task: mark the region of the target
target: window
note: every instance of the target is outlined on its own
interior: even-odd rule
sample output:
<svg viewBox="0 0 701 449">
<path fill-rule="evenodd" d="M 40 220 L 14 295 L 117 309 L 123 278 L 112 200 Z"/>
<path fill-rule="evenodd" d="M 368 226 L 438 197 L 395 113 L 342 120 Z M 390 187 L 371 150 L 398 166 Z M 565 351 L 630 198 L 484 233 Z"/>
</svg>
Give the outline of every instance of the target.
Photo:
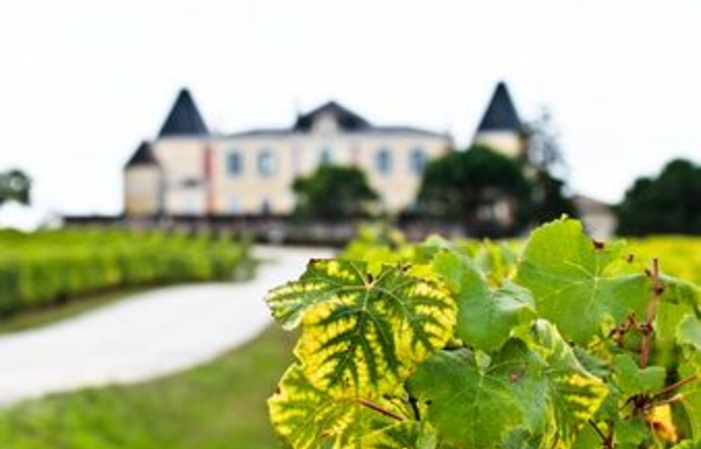
<svg viewBox="0 0 701 449">
<path fill-rule="evenodd" d="M 263 215 L 270 215 L 272 209 L 270 201 L 268 199 L 264 199 L 261 203 L 261 208 L 260 208 L 262 216 Z"/>
<path fill-rule="evenodd" d="M 421 148 L 416 148 L 411 151 L 409 163 L 411 172 L 418 176 L 422 175 L 424 171 L 426 163 L 426 156 L 424 152 Z"/>
<path fill-rule="evenodd" d="M 386 175 L 390 173 L 392 169 L 392 161 L 391 154 L 388 148 L 381 148 L 376 155 L 376 167 L 379 173 Z"/>
<path fill-rule="evenodd" d="M 236 151 L 232 151 L 234 152 L 229 153 L 227 157 L 226 163 L 227 171 L 230 176 L 237 176 L 243 173 L 243 161 L 240 153 Z"/>
<path fill-rule="evenodd" d="M 323 147 L 320 155 L 319 165 L 328 165 L 332 164 L 332 155 L 330 147 Z"/>
<path fill-rule="evenodd" d="M 258 161 L 258 172 L 261 176 L 265 177 L 269 177 L 274 175 L 276 170 L 276 162 L 274 156 L 270 150 L 264 149 L 259 153 L 257 163 Z"/>
</svg>

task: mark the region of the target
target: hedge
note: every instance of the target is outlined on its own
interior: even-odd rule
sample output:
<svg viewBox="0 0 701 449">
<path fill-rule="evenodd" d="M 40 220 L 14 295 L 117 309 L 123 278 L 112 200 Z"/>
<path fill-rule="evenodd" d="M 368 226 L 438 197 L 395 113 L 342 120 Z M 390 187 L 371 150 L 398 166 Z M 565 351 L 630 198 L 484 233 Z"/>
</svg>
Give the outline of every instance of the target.
<svg viewBox="0 0 701 449">
<path fill-rule="evenodd" d="M 192 237 L 182 234 L 168 234 L 162 231 L 82 230 L 69 230 L 36 231 L 28 234 L 15 231 L 0 231 L 0 317 L 24 309 L 53 304 L 91 293 L 128 287 L 157 285 L 182 282 L 231 279 L 240 264 L 247 262 L 249 245 L 245 242 L 235 242 L 228 238 L 213 238 L 207 235 Z"/>
</svg>

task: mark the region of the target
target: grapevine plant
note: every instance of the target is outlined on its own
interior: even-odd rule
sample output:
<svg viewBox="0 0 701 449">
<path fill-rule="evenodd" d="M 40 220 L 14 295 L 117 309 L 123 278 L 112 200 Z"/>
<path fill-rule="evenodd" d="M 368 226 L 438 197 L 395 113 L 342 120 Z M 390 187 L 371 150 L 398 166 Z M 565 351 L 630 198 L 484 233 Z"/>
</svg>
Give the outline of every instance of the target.
<svg viewBox="0 0 701 449">
<path fill-rule="evenodd" d="M 288 446 L 295 448 L 666 448 L 701 449 L 701 383 L 698 379 L 701 362 L 701 293 L 696 285 L 662 274 L 658 261 L 639 261 L 622 242 L 604 244 L 588 238 L 578 221 L 564 218 L 535 229 L 520 253 L 514 244 L 451 243 L 435 237 L 416 245 L 405 244 L 395 235 L 355 242 L 337 259 L 311 261 L 301 278 L 270 291 L 266 298 L 274 316 L 285 329 L 300 329 L 293 362 L 268 403 L 273 426 Z"/>
</svg>

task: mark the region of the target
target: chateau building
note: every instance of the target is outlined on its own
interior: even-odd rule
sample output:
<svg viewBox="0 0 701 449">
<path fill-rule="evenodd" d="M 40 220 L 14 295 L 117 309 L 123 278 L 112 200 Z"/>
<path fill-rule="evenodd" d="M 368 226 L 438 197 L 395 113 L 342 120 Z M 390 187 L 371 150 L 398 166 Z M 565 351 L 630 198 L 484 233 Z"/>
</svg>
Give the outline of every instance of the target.
<svg viewBox="0 0 701 449">
<path fill-rule="evenodd" d="M 294 209 L 294 197 L 291 186 L 297 177 L 308 175 L 322 164 L 355 165 L 364 171 L 372 188 L 378 192 L 384 209 L 391 213 L 402 211 L 414 202 L 427 161 L 445 154 L 455 148 L 452 139 L 448 134 L 406 126 L 378 126 L 334 101 L 298 116 L 291 127 L 271 129 L 255 129 L 228 135 L 210 132 L 189 92 L 183 88 L 178 95 L 174 105 L 155 139 L 142 142 L 124 168 L 125 212 L 127 216 L 187 215 L 288 214 Z M 476 132 L 474 142 L 487 145 L 512 157 L 522 152 L 521 124 L 505 85 L 500 82 Z"/>
</svg>

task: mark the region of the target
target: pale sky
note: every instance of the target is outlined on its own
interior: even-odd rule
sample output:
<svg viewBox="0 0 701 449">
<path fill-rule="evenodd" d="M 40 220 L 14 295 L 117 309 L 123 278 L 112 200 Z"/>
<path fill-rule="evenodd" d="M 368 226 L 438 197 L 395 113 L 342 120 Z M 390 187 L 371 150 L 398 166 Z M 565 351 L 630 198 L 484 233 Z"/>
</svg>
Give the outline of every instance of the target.
<svg viewBox="0 0 701 449">
<path fill-rule="evenodd" d="M 377 124 L 404 124 L 453 133 L 459 147 L 467 146 L 498 80 L 506 80 L 522 119 L 533 119 L 544 106 L 550 110 L 560 131 L 562 148 L 571 170 L 570 183 L 575 191 L 606 201 L 618 201 L 637 176 L 654 174 L 672 157 L 687 157 L 701 164 L 701 2 L 697 0 L 442 0 L 424 1 L 402 0 L 212 0 L 184 1 L 122 0 L 117 2 L 29 0 L 0 0 L 0 170 L 19 167 L 35 178 L 34 200 L 39 208 L 69 213 L 116 213 L 122 211 L 122 168 L 141 140 L 155 137 L 180 87 L 189 86 L 209 127 L 229 133 L 254 127 L 292 125 L 297 105 L 303 112 L 333 98 Z"/>
</svg>

